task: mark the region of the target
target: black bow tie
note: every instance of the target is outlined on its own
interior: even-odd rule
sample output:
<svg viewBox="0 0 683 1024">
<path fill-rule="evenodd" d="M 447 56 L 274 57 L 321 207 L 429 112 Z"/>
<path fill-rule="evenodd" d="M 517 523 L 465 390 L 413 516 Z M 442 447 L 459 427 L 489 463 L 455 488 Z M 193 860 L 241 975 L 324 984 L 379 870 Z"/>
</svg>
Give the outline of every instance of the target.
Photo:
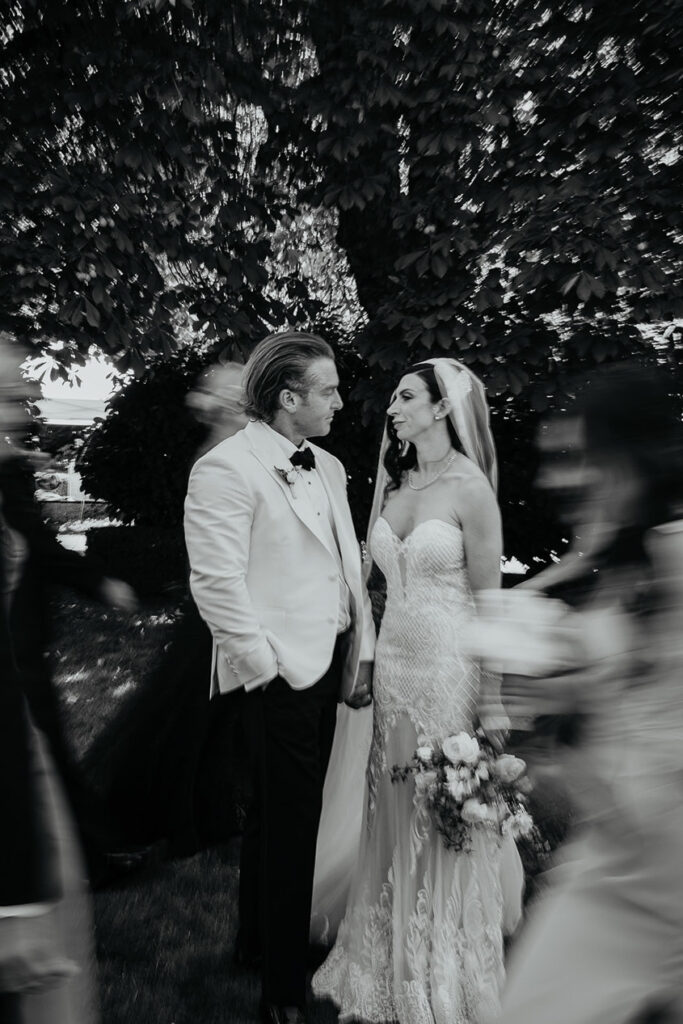
<svg viewBox="0 0 683 1024">
<path fill-rule="evenodd" d="M 290 456 L 290 460 L 293 466 L 299 467 L 304 470 L 310 470 L 315 468 L 315 455 L 310 447 L 303 447 L 305 448 L 298 449 Z"/>
</svg>

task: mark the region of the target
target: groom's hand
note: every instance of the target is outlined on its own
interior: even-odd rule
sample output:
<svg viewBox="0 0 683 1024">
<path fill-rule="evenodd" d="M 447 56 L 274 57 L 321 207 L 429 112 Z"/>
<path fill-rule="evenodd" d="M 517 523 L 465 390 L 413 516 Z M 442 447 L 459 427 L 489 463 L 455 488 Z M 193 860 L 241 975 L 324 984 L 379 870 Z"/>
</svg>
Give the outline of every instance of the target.
<svg viewBox="0 0 683 1024">
<path fill-rule="evenodd" d="M 372 701 L 372 686 L 373 662 L 364 661 L 359 664 L 358 674 L 352 694 L 344 701 L 348 706 L 354 709 L 359 709 L 368 706 Z"/>
</svg>

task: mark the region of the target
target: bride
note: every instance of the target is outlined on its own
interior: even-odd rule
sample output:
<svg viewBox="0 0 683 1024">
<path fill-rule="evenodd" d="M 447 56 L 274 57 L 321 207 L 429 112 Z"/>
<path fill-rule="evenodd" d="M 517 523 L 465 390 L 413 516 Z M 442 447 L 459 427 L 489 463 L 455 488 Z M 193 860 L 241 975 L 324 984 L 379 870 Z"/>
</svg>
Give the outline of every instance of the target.
<svg viewBox="0 0 683 1024">
<path fill-rule="evenodd" d="M 437 742 L 462 729 L 472 730 L 483 685 L 494 686 L 465 651 L 465 635 L 474 610 L 474 592 L 499 585 L 502 528 L 495 493 L 498 472 L 483 385 L 465 366 L 450 358 L 416 364 L 400 381 L 391 401 L 369 533 L 370 552 L 387 581 L 387 601 L 376 652 L 373 725 L 360 847 L 345 913 L 333 950 L 313 978 L 314 994 L 332 999 L 340 1008 L 340 1020 L 398 1021 L 402 1024 L 468 1024 L 496 1010 L 503 977 L 503 930 L 513 930 L 521 912 L 522 872 L 514 841 L 502 843 L 493 835 L 478 829 L 470 852 L 449 852 L 429 821 L 413 802 L 413 781 L 392 784 L 390 768 L 407 763 L 418 745 Z M 481 723 L 493 744 L 500 747 L 506 719 L 495 711 Z M 489 691 L 486 706 L 496 709 Z"/>
</svg>

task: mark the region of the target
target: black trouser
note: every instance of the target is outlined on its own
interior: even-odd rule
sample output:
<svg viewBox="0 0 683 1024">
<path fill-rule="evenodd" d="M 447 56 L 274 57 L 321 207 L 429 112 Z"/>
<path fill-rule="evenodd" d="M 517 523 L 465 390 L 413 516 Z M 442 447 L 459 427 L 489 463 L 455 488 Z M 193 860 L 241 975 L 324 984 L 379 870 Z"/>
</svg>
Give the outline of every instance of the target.
<svg viewBox="0 0 683 1024">
<path fill-rule="evenodd" d="M 341 671 L 342 641 L 337 642 L 332 663 L 323 677 L 312 687 L 295 691 L 281 677 L 245 696 L 245 718 L 254 790 L 243 836 L 240 867 L 240 942 L 244 951 L 263 954 L 263 1000 L 279 1005 L 304 1006 L 315 855 L 324 781 L 334 736 Z"/>
</svg>

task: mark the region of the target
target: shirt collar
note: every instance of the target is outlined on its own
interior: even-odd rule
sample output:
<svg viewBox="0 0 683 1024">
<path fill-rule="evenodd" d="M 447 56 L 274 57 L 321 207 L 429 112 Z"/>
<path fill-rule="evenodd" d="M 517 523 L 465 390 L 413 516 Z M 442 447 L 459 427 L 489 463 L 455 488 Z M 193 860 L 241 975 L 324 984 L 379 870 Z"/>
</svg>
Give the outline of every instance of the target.
<svg viewBox="0 0 683 1024">
<path fill-rule="evenodd" d="M 272 441 L 274 441 L 283 452 L 288 460 L 298 447 L 289 439 L 264 422 L 262 425 L 268 433 Z M 305 440 L 301 445 L 302 449 L 306 444 Z"/>
</svg>

